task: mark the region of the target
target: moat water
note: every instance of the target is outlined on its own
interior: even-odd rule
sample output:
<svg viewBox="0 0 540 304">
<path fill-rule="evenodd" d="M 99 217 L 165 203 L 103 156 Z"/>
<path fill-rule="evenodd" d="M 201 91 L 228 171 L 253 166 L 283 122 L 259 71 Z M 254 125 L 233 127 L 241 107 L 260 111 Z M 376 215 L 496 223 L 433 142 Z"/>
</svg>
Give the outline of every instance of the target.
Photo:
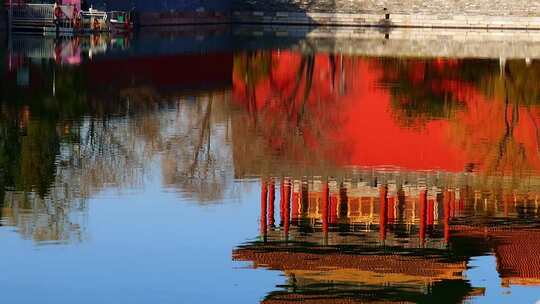
<svg viewBox="0 0 540 304">
<path fill-rule="evenodd" d="M 216 28 L 142 32 L 129 37 L 99 36 L 63 39 L 17 35 L 0 48 L 0 287 L 5 303 L 356 303 L 362 302 L 467 303 L 537 303 L 540 299 L 540 61 L 532 59 L 405 57 L 375 57 L 325 48 L 315 40 L 299 37 L 276 38 L 235 36 L 229 29 Z"/>
</svg>

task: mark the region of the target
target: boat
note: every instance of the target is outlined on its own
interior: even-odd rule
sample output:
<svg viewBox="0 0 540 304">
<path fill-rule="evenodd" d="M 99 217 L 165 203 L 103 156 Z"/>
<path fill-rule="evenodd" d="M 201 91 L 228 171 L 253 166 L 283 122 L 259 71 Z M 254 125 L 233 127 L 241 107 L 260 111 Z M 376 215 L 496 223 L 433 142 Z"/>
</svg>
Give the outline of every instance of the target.
<svg viewBox="0 0 540 304">
<path fill-rule="evenodd" d="M 108 14 L 104 11 L 98 10 L 91 8 L 87 11 L 81 11 L 77 17 L 76 15 L 75 23 L 79 18 L 79 25 L 74 26 L 77 31 L 82 32 L 109 32 L 110 30 L 108 24 Z"/>
<path fill-rule="evenodd" d="M 111 32 L 116 33 L 130 33 L 133 29 L 133 20 L 131 12 L 119 11 L 112 11 L 108 13 L 108 22 Z"/>
</svg>

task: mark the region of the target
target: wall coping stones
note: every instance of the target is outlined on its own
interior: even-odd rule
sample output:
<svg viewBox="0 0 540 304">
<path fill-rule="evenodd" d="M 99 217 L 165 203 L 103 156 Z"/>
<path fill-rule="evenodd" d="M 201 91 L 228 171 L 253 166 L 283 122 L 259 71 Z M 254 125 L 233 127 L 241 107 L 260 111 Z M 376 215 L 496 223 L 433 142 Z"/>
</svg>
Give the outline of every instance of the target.
<svg viewBox="0 0 540 304">
<path fill-rule="evenodd" d="M 308 12 L 304 13 L 292 12 L 278 12 L 258 11 L 254 12 L 236 11 L 232 13 L 232 23 L 277 24 L 299 24 L 325 26 L 324 25 L 394 27 L 431 27 L 454 28 L 492 28 L 533 29 L 540 28 L 540 17 L 536 16 L 516 16 L 470 15 L 431 14 L 413 13 L 403 13 L 393 14 L 386 11 L 381 11 L 377 13 L 334 13 Z M 388 19 L 386 19 L 385 13 L 389 13 Z"/>
</svg>

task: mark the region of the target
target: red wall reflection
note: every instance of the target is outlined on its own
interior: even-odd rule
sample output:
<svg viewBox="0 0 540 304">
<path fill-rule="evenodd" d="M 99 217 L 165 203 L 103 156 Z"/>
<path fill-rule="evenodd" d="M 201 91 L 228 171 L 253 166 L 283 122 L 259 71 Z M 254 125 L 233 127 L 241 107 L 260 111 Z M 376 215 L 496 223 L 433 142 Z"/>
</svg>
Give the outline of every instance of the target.
<svg viewBox="0 0 540 304">
<path fill-rule="evenodd" d="M 308 55 L 287 51 L 273 51 L 239 55 L 235 57 L 233 80 L 233 95 L 236 103 L 247 110 L 247 121 L 262 136 L 269 152 L 289 160 L 308 162 L 323 159 L 335 165 L 371 166 L 393 166 L 413 170 L 441 170 L 455 172 L 476 169 L 485 171 L 510 173 L 517 170 L 540 169 L 538 130 L 540 115 L 539 106 L 519 104 L 502 96 L 486 94 L 486 89 L 466 77 L 467 62 L 435 60 L 426 61 L 416 60 L 384 62 L 385 60 L 324 54 Z M 506 76 L 494 75 L 491 70 L 477 76 L 489 79 Z M 431 114 L 439 102 L 444 115 Z M 394 87 L 406 87 L 398 91 Z"/>
</svg>

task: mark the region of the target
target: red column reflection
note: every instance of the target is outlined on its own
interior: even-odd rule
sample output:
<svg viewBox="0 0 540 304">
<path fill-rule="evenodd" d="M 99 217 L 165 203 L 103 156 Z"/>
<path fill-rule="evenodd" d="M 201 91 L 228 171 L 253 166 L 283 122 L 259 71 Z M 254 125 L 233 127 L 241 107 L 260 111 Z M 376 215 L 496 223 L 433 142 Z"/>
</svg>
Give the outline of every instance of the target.
<svg viewBox="0 0 540 304">
<path fill-rule="evenodd" d="M 262 180 L 261 183 L 261 208 L 260 225 L 261 235 L 266 236 L 267 230 L 267 186 L 266 181 Z"/>
<path fill-rule="evenodd" d="M 324 234 L 328 233 L 328 218 L 329 192 L 328 183 L 324 181 L 322 192 L 322 208 L 321 212 L 322 216 L 322 224 Z"/>
<path fill-rule="evenodd" d="M 421 190 L 419 195 L 420 215 L 420 226 L 419 233 L 420 239 L 423 243 L 425 239 L 426 235 L 426 231 L 427 211 L 427 190 Z"/>
<path fill-rule="evenodd" d="M 444 239 L 447 244 L 449 242 L 450 234 L 450 214 L 451 210 L 450 203 L 450 193 L 447 189 L 443 194 L 443 198 L 444 216 Z"/>
<path fill-rule="evenodd" d="M 288 236 L 290 221 L 290 200 L 291 194 L 290 196 L 291 189 L 291 185 L 290 180 L 285 180 L 284 190 L 284 228 L 285 236 Z"/>
<path fill-rule="evenodd" d="M 330 195 L 330 198 L 329 203 L 330 201 L 329 208 L 329 222 L 330 224 L 334 224 L 337 223 L 338 215 L 338 199 L 339 199 L 335 193 Z"/>
<path fill-rule="evenodd" d="M 428 226 L 432 226 L 434 223 L 434 209 L 435 203 L 434 199 L 429 199 L 428 202 L 427 219 L 427 224 Z"/>
<path fill-rule="evenodd" d="M 380 226 L 379 230 L 380 234 L 380 239 L 384 241 L 386 239 L 386 235 L 387 213 L 387 194 L 388 190 L 386 185 L 382 185 L 384 186 L 381 186 L 379 191 L 380 199 L 380 210 L 379 214 L 380 220 Z"/>
<path fill-rule="evenodd" d="M 274 215 L 274 211 L 275 191 L 275 184 L 273 180 L 271 180 L 269 186 L 269 190 L 268 205 L 269 203 L 268 210 L 268 226 L 273 227 L 275 223 Z"/>
<path fill-rule="evenodd" d="M 395 215 L 394 213 L 396 202 L 396 198 L 394 197 L 390 197 L 387 199 L 388 203 L 387 218 L 387 222 L 390 224 L 394 223 L 395 219 Z"/>
<path fill-rule="evenodd" d="M 300 213 L 300 203 L 301 193 L 301 189 L 298 190 L 300 191 L 294 191 L 294 187 L 293 186 L 292 201 L 292 213 L 291 217 L 293 222 L 295 222 L 299 221 Z"/>
<path fill-rule="evenodd" d="M 282 177 L 280 184 L 280 226 L 283 226 L 284 224 L 284 213 L 285 195 L 285 181 Z"/>
</svg>

